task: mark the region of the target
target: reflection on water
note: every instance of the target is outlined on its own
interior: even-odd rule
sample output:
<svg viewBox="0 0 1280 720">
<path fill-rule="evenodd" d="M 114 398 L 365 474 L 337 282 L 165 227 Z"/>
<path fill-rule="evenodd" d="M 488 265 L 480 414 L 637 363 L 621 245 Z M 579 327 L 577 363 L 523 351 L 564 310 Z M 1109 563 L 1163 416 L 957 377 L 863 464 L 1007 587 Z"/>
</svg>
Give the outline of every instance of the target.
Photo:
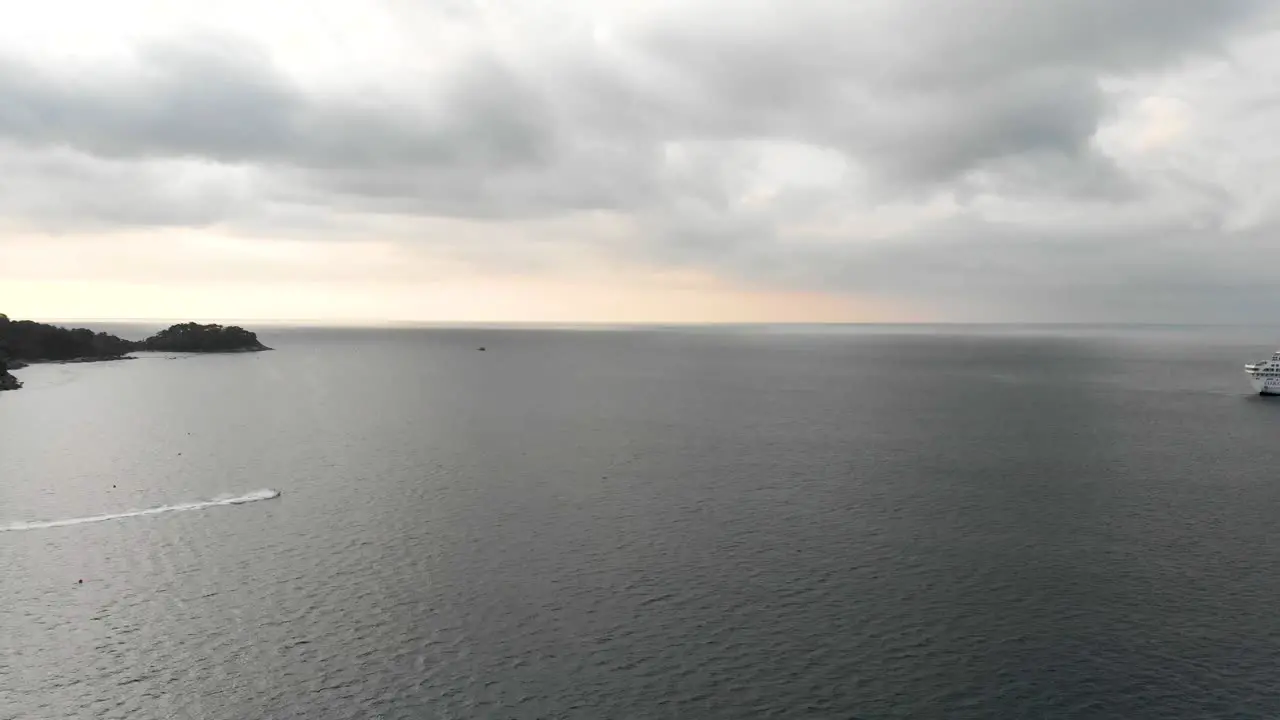
<svg viewBox="0 0 1280 720">
<path fill-rule="evenodd" d="M 0 533 L 6 580 L 0 584 L 0 718 L 631 717 L 1272 717 L 1280 712 L 1277 552 L 1271 537 L 1280 497 L 1273 475 L 1280 405 L 1251 395 L 1241 364 L 1271 351 L 1278 333 L 1190 328 L 915 328 L 626 330 L 270 330 L 260 333 L 276 353 L 23 368 L 26 389 L 0 395 L 0 527 L 37 531 Z"/>
</svg>

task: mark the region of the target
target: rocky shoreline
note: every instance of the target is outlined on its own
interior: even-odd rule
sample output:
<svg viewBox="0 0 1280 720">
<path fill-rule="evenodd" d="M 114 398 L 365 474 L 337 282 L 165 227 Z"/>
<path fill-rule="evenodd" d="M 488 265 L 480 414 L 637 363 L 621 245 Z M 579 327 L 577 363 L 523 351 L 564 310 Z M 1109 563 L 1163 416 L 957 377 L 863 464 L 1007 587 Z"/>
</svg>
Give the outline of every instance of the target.
<svg viewBox="0 0 1280 720">
<path fill-rule="evenodd" d="M 14 376 L 8 372 L 8 368 L 3 361 L 0 361 L 0 391 L 7 390 L 15 390 L 22 387 L 22 383 Z"/>
<path fill-rule="evenodd" d="M 31 360 L 29 363 L 19 362 L 12 364 L 16 361 L 11 361 L 10 369 L 17 369 L 33 364 L 72 364 L 115 361 L 124 360 L 133 360 L 138 358 L 127 355 L 119 356 L 90 356 L 62 359 L 41 359 Z"/>
</svg>

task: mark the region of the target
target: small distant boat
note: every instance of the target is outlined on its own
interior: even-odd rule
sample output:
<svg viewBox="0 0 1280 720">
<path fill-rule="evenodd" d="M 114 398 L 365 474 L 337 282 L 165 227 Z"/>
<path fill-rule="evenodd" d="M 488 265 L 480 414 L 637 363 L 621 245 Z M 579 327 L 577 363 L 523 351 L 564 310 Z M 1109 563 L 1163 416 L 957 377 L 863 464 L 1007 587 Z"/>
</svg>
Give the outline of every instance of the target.
<svg viewBox="0 0 1280 720">
<path fill-rule="evenodd" d="M 1280 351 L 1276 351 L 1269 360 L 1245 365 L 1245 373 L 1249 378 L 1252 388 L 1261 395 L 1280 395 Z"/>
</svg>

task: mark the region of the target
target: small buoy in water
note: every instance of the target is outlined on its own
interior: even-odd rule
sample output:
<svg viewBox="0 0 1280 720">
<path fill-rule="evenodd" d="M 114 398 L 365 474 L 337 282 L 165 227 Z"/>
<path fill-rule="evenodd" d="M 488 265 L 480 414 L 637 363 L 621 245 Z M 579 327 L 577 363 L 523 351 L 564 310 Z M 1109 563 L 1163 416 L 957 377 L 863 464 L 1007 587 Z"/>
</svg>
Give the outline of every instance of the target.
<svg viewBox="0 0 1280 720">
<path fill-rule="evenodd" d="M 78 584 L 83 584 L 83 579 L 79 579 L 78 582 Z"/>
</svg>

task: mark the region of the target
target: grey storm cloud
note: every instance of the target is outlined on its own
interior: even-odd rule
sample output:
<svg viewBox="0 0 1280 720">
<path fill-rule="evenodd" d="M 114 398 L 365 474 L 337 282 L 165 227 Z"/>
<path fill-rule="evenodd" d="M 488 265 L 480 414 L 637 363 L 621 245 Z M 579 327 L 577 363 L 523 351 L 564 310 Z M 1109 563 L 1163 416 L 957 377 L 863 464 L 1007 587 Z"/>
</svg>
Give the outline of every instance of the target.
<svg viewBox="0 0 1280 720">
<path fill-rule="evenodd" d="M 1026 153 L 1071 156 L 1088 154 L 1088 141 L 1108 108 L 1096 81 L 1100 75 L 1158 70 L 1193 53 L 1221 50 L 1223 39 L 1253 18 L 1267 4 L 1258 0 L 1205 3 L 1192 0 L 1052 0 L 1030 3 L 1007 0 L 959 0 L 955 2 L 903 2 L 872 18 L 863 3 L 831 3 L 793 13 L 776 3 L 748 2 L 734 8 L 742 16 L 725 22 L 726 6 L 697 19 L 658 27 L 644 34 L 641 44 L 691 88 L 683 122 L 686 130 L 707 127 L 709 132 L 790 136 L 838 147 L 894 176 L 911 182 L 947 180 L 991 160 Z M 655 112 L 670 113 L 670 106 L 650 105 Z"/>
<path fill-rule="evenodd" d="M 373 169 L 404 164 L 439 165 L 478 164 L 491 167 L 537 161 L 546 151 L 548 125 L 538 121 L 539 97 L 526 92 L 495 63 L 480 61 L 461 69 L 439 95 L 416 112 L 399 107 L 394 99 L 363 96 L 335 99 L 309 97 L 277 71 L 266 56 L 251 45 L 203 40 L 190 43 L 142 47 L 134 71 L 58 72 L 0 58 L 0 134 L 15 142 L 69 146 L 92 155 L 117 158 L 194 157 L 225 163 L 274 163 L 321 168 Z"/>
<path fill-rule="evenodd" d="M 923 201 L 941 192 L 965 202 L 984 196 L 1093 205 L 1145 202 L 1148 186 L 1099 150 L 1095 135 L 1116 109 L 1102 81 L 1170 72 L 1194 58 L 1223 53 L 1231 41 L 1266 20 L 1263 0 L 969 0 L 791 4 L 746 0 L 655 11 L 611 28 L 606 40 L 529 41 L 506 51 L 458 55 L 431 77 L 378 90 L 318 91 L 294 82 L 263 49 L 234 40 L 182 37 L 138 47 L 132 64 L 73 68 L 0 53 L 0 210 L 39 226 L 208 225 L 260 221 L 269 203 L 354 213 L 516 220 L 602 210 L 632 215 L 649 244 L 625 249 L 655 262 L 700 266 L 764 281 L 895 293 L 925 277 L 939 298 L 979 283 L 997 298 L 1035 282 L 1048 289 L 1124 281 L 1101 258 L 1140 263 L 1131 246 L 1155 247 L 1182 230 L 1154 223 L 1134 232 L 1066 226 L 1039 242 L 1036 228 L 958 218 L 921 224 L 898 242 L 835 242 L 815 248 L 797 242 L 787 227 L 842 204 Z M 743 204 L 761 163 L 752 143 L 789 143 L 831 151 L 848 165 L 850 178 L 807 196 L 784 191 L 769 205 Z M 1194 286 L 1203 241 L 1169 255 L 1178 277 L 1152 277 L 1148 283 Z"/>
<path fill-rule="evenodd" d="M 662 142 L 692 139 L 786 138 L 835 148 L 911 181 L 945 181 L 989 161 L 1027 153 L 1069 156 L 1089 153 L 1088 142 L 1106 108 L 1096 81 L 1100 73 L 1150 70 L 1218 46 L 1224 34 L 1246 20 L 1263 4 L 1255 0 L 1193 1 L 963 0 L 945 3 L 906 2 L 877 18 L 860 17 L 857 3 L 784 8 L 775 3 L 710 4 L 716 11 L 675 17 L 620 38 L 659 83 L 609 64 L 609 55 L 585 47 L 536 74 L 490 55 L 474 54 L 438 84 L 392 96 L 372 92 L 337 96 L 311 96 L 276 70 L 265 53 L 249 44 L 200 38 L 141 47 L 134 68 L 69 71 L 0 58 L 0 136 L 17 143 L 64 146 L 102 157 L 195 157 L 223 163 L 263 163 L 325 171 L 378 172 L 393 168 L 538 172 L 560 181 L 593 169 L 653 174 L 653 161 L 627 147 L 656 152 Z M 404 182 L 368 177 L 341 182 L 358 193 L 394 193 Z M 576 199 L 547 192 L 549 202 Z"/>
</svg>

